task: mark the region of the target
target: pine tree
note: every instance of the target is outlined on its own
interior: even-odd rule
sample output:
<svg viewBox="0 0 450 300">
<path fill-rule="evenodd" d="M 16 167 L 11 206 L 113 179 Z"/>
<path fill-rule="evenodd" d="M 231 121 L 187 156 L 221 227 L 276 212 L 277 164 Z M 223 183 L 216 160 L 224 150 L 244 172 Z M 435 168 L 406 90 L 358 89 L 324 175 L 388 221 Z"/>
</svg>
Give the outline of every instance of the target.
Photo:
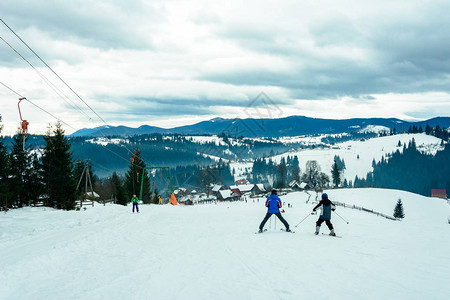
<svg viewBox="0 0 450 300">
<path fill-rule="evenodd" d="M 335 188 L 339 187 L 339 186 L 341 182 L 341 170 L 338 165 L 336 160 L 332 166 L 332 171 L 331 169 L 332 177 L 332 181 L 334 185 Z"/>
<path fill-rule="evenodd" d="M 126 206 L 128 202 L 124 188 L 123 183 L 121 179 L 114 170 L 112 175 L 111 180 L 110 178 L 113 188 L 113 197 L 118 201 L 115 203 Z"/>
<path fill-rule="evenodd" d="M 343 186 L 344 188 L 348 188 L 349 186 L 348 181 L 347 183 L 347 179 L 344 179 Z"/>
<path fill-rule="evenodd" d="M 398 199 L 397 203 L 395 207 L 393 216 L 396 218 L 404 218 L 404 214 L 403 207 L 401 200 L 402 199 Z"/>
<path fill-rule="evenodd" d="M 10 156 L 10 172 L 11 176 L 10 185 L 10 191 L 14 205 L 18 207 L 22 207 L 26 205 L 36 204 L 42 191 L 41 186 L 42 186 L 39 177 L 39 165 L 36 156 L 31 154 L 31 149 L 28 144 L 27 146 L 28 136 L 21 132 L 19 132 L 14 136 L 13 141 L 12 150 Z"/>
<path fill-rule="evenodd" d="M 291 179 L 293 180 L 300 181 L 300 174 L 299 161 L 297 156 L 294 156 L 293 161 L 292 159 L 292 164 Z"/>
<path fill-rule="evenodd" d="M 284 163 L 280 163 L 277 168 L 276 173 L 276 188 L 283 188 L 287 186 L 287 169 L 285 164 Z M 282 161 L 284 161 L 283 159 Z"/>
<path fill-rule="evenodd" d="M 54 207 L 61 209 L 71 210 L 75 208 L 76 194 L 76 186 L 77 182 L 74 173 L 74 165 L 72 157 L 71 146 L 64 135 L 64 131 L 60 123 L 58 123 L 52 135 L 50 130 L 44 138 L 46 144 L 44 148 L 42 159 L 43 180 L 47 199 L 46 206 Z"/>
<path fill-rule="evenodd" d="M 146 165 L 144 161 L 140 158 L 141 152 L 139 149 L 135 149 L 135 153 L 131 161 L 127 172 L 125 176 L 125 190 L 127 194 L 129 199 L 131 199 L 132 195 L 137 195 L 139 198 L 141 194 L 141 184 L 143 188 L 142 193 L 142 199 L 143 203 L 148 204 L 151 202 L 150 196 L 150 181 L 149 174 L 147 170 L 145 170 Z M 143 180 L 142 178 L 142 174 L 144 174 Z"/>
<path fill-rule="evenodd" d="M 7 149 L 4 143 L 4 138 L 1 134 L 2 132 L 3 126 L 0 124 L 0 208 L 2 209 L 7 206 L 11 207 L 9 199 L 10 190 L 9 185 L 9 158 Z M 0 123 L 1 123 L 2 118 L 0 114 Z"/>
</svg>

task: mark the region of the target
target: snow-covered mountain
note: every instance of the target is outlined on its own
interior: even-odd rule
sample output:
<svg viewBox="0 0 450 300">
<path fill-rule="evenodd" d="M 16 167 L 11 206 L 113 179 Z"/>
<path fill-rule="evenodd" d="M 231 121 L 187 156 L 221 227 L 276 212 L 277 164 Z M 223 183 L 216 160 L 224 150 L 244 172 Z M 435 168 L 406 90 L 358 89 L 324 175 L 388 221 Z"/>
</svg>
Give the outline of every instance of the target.
<svg viewBox="0 0 450 300">
<path fill-rule="evenodd" d="M 215 118 L 208 121 L 204 121 L 191 125 L 177 127 L 168 129 L 152 126 L 144 125 L 137 128 L 122 126 L 103 128 L 83 129 L 75 132 L 71 136 L 91 136 L 95 137 L 102 136 L 128 136 L 157 133 L 163 134 L 206 135 L 218 135 L 222 133 L 238 136 L 251 137 L 269 137 L 292 136 L 319 134 L 335 134 L 353 132 L 378 132 L 383 129 L 387 130 L 396 128 L 398 132 L 407 131 L 410 126 L 416 126 L 425 129 L 426 125 L 434 127 L 438 125 L 446 128 L 450 127 L 450 117 L 440 117 L 418 122 L 413 122 L 405 121 L 393 118 L 388 119 L 380 118 L 359 118 L 338 120 L 332 119 L 324 119 L 312 118 L 301 116 L 291 116 L 289 117 L 274 119 L 231 119 Z"/>
<path fill-rule="evenodd" d="M 317 216 L 310 215 L 313 206 L 306 193 L 298 192 L 281 197 L 285 210 L 284 217 L 296 232 L 292 234 L 280 231 L 281 223 L 274 219 L 265 224 L 268 231 L 262 234 L 254 234 L 266 211 L 263 199 L 240 202 L 198 205 L 194 206 L 142 205 L 140 214 L 131 214 L 131 206 L 99 205 L 79 211 L 59 211 L 47 208 L 27 208 L 11 210 L 0 217 L 0 299 L 109 299 L 246 299 L 270 300 L 275 299 L 295 300 L 302 299 L 447 299 L 449 292 L 450 245 L 448 217 L 450 213 L 450 206 L 445 200 L 425 197 L 397 190 L 369 189 L 339 189 L 326 191 L 332 200 L 365 207 L 391 216 L 397 200 L 401 198 L 406 219 L 395 221 L 355 209 L 339 207 L 331 219 L 336 231 L 342 238 L 313 235 Z M 328 233 L 326 226 L 322 225 L 321 232 Z M 306 221 L 295 227 L 304 217 Z"/>
</svg>

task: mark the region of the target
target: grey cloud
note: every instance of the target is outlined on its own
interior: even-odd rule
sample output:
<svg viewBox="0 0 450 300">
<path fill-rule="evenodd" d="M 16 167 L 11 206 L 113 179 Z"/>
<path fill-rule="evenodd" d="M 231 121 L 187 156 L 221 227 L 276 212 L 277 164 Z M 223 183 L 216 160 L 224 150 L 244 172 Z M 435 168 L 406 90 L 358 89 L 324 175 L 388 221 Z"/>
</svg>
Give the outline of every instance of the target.
<svg viewBox="0 0 450 300">
<path fill-rule="evenodd" d="M 309 25 L 308 29 L 313 39 L 315 44 L 320 47 L 332 46 L 337 45 L 359 45 L 362 41 L 362 34 L 360 30 L 353 24 L 351 20 L 343 15 L 336 14 L 322 20 L 317 20 Z"/>
<path fill-rule="evenodd" d="M 14 0 L 5 0 L 0 3 L 0 11 L 8 18 L 3 18 L 14 30 L 18 31 L 33 27 L 46 33 L 59 40 L 68 40 L 87 45 L 91 47 L 106 49 L 113 48 L 128 48 L 141 49 L 151 47 L 151 32 L 144 32 L 149 29 L 155 29 L 153 25 L 164 20 L 163 14 L 141 1 L 111 1 L 105 2 L 93 1 L 82 5 L 78 2 L 52 1 L 30 1 L 26 3 L 21 3 Z"/>
<path fill-rule="evenodd" d="M 259 54 L 268 54 L 281 59 L 292 65 L 293 71 L 282 72 L 269 69 L 263 70 L 252 67 L 242 70 L 242 66 L 234 71 L 222 72 L 218 70 L 201 73 L 199 79 L 244 86 L 259 85 L 275 86 L 287 89 L 292 97 L 306 99 L 338 98 L 344 96 L 349 96 L 362 99 L 376 93 L 406 93 L 440 91 L 450 92 L 450 32 L 445 28 L 450 28 L 450 19 L 447 15 L 450 10 L 450 4 L 440 3 L 429 3 L 415 11 L 418 15 L 404 15 L 400 11 L 386 17 L 380 13 L 373 15 L 371 19 L 351 18 L 336 14 L 312 20 L 308 27 L 309 36 L 295 36 L 295 29 L 288 31 L 280 30 L 275 24 L 273 29 L 251 25 L 247 28 L 241 26 L 229 25 L 218 32 L 222 37 L 236 42 L 243 48 Z M 361 55 L 354 57 L 343 55 L 352 51 Z M 305 39 L 310 39 L 315 47 L 310 47 Z"/>
<path fill-rule="evenodd" d="M 136 116 L 136 118 L 141 118 L 145 116 L 159 116 L 171 116 L 194 115 L 209 115 L 213 113 L 209 108 L 201 105 L 191 105 L 180 102 L 182 101 L 166 104 L 151 105 L 155 103 L 150 102 L 142 103 L 132 103 L 132 101 L 127 101 L 128 105 L 119 114 L 115 113 L 105 113 L 108 115 L 114 115 L 114 119 L 119 118 L 121 115 Z"/>
<path fill-rule="evenodd" d="M 130 99 L 130 102 L 134 102 L 133 106 L 138 106 L 142 103 L 144 105 L 152 106 L 156 104 L 160 107 L 171 107 L 183 110 L 188 110 L 195 111 L 200 108 L 201 114 L 211 114 L 214 108 L 221 107 L 245 107 L 249 105 L 253 99 L 249 98 L 245 101 L 234 99 L 219 99 L 211 97 L 202 97 L 198 99 L 193 99 L 187 98 L 183 99 L 177 98 L 161 98 L 157 99 L 153 98 L 145 98 L 139 97 Z"/>
</svg>

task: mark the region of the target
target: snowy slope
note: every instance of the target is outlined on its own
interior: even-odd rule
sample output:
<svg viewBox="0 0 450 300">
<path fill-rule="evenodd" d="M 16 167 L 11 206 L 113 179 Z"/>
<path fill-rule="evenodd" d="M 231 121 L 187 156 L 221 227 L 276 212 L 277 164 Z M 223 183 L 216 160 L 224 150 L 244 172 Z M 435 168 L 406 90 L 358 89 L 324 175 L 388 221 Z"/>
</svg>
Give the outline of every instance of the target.
<svg viewBox="0 0 450 300">
<path fill-rule="evenodd" d="M 360 141 L 352 141 L 336 144 L 332 148 L 320 149 L 313 149 L 289 152 L 271 158 L 274 162 L 279 163 L 282 157 L 293 156 L 298 156 L 301 172 L 305 172 L 306 162 L 309 160 L 317 160 L 323 171 L 331 176 L 331 167 L 334 161 L 334 156 L 337 155 L 344 159 L 346 166 L 343 176 L 348 180 L 354 180 L 357 174 L 360 178 L 365 177 L 367 173 L 373 170 L 372 165 L 373 158 L 378 163 L 384 155 L 385 156 L 397 150 L 402 151 L 404 146 L 397 147 L 399 140 L 402 144 L 408 144 L 414 137 L 418 149 L 427 153 L 434 154 L 443 148 L 440 146 L 441 140 L 435 137 L 424 134 L 400 134 L 398 135 L 381 137 Z"/>
<path fill-rule="evenodd" d="M 447 299 L 450 289 L 448 283 L 450 279 L 450 224 L 446 224 L 450 208 L 445 200 L 429 198 L 401 191 L 376 189 L 327 190 L 331 199 L 375 209 L 388 214 L 392 214 L 396 201 L 402 199 L 406 216 L 403 221 L 393 221 L 361 211 L 338 207 L 337 212 L 350 223 L 345 223 L 335 214 L 332 219 L 337 233 L 343 235 L 342 239 L 312 234 L 317 216 L 308 215 L 314 205 L 306 202 L 308 195 L 300 192 L 282 196 L 286 211 L 284 216 L 296 233 L 291 234 L 280 231 L 280 222 L 267 222 L 265 234 L 254 234 L 265 213 L 263 201 L 213 204 L 193 206 L 141 206 L 141 214 L 131 214 L 131 207 L 113 205 L 90 207 L 85 211 L 71 212 L 40 208 L 24 208 L 10 211 L 0 216 L 0 299 L 256 299 Z M 309 217 L 295 229 L 295 224 L 305 217 Z M 287 208 L 287 203 L 293 204 L 293 208 Z M 323 224 L 322 231 L 329 232 Z"/>
</svg>

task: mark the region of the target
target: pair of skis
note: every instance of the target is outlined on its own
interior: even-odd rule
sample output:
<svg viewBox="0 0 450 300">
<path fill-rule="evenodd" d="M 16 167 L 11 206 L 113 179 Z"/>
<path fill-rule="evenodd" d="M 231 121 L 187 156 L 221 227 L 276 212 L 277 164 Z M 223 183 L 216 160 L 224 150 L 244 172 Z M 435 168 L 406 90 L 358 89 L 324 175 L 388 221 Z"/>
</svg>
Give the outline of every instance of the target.
<svg viewBox="0 0 450 300">
<path fill-rule="evenodd" d="M 286 229 L 282 228 L 280 230 L 290 233 L 295 233 L 295 231 L 286 231 Z M 267 229 L 265 229 L 262 231 L 255 232 L 255 234 L 258 234 L 263 233 L 267 231 Z"/>
<path fill-rule="evenodd" d="M 334 235 L 333 235 L 322 233 L 322 235 L 334 237 L 338 238 L 342 238 L 342 236 Z"/>
<path fill-rule="evenodd" d="M 342 238 L 342 236 L 334 235 L 335 236 L 323 233 L 321 234 L 323 235 L 332 237 L 341 238 Z M 282 228 L 280 230 L 291 233 L 295 233 L 295 231 L 286 231 L 286 229 Z M 257 234 L 263 233 L 267 231 L 267 229 L 264 229 L 264 230 L 260 232 L 260 231 L 254 233 Z"/>
</svg>

